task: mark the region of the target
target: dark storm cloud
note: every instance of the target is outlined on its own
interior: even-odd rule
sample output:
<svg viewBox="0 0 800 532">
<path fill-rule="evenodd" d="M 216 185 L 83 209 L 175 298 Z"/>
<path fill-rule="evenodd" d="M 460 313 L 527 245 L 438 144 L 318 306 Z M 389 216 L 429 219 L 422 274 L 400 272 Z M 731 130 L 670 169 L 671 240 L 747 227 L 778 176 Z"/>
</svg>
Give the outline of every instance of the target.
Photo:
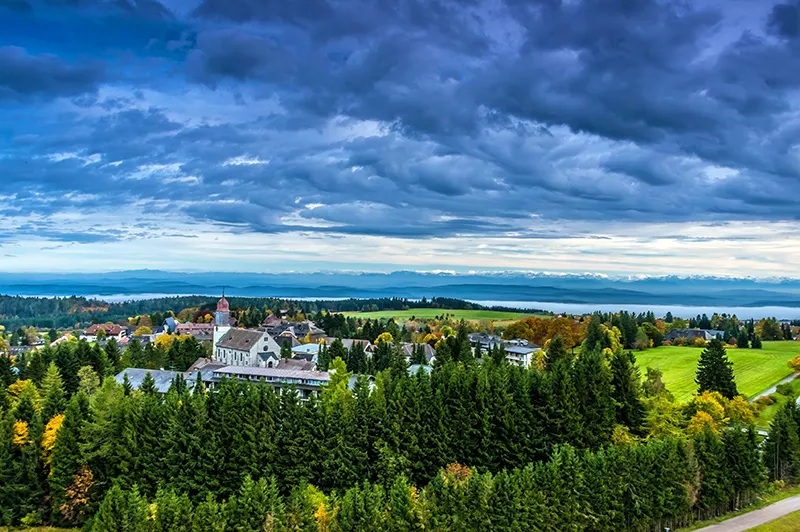
<svg viewBox="0 0 800 532">
<path fill-rule="evenodd" d="M 103 66 L 96 62 L 80 62 L 73 64 L 51 54 L 31 55 L 22 48 L 14 46 L 2 46 L 0 50 L 0 99 L 22 99 L 34 96 L 52 97 L 57 96 L 70 96 L 94 91 L 103 76 Z"/>
<path fill-rule="evenodd" d="M 0 173 L 0 194 L 16 193 L 15 206 L 23 212 L 53 212 L 59 205 L 41 201 L 41 195 L 80 193 L 70 201 L 109 208 L 136 202 L 144 212 L 186 216 L 244 231 L 281 232 L 289 226 L 311 232 L 416 237 L 463 235 L 536 235 L 535 220 L 619 221 L 636 222 L 745 219 L 795 219 L 800 200 L 790 193 L 800 180 L 796 139 L 800 137 L 798 3 L 784 2 L 728 18 L 728 4 L 640 0 L 548 1 L 349 0 L 297 2 L 243 0 L 91 1 L 29 2 L 34 15 L 14 14 L 39 32 L 11 31 L 24 46 L 8 41 L 0 50 L 0 95 L 8 110 L 0 119 Z M 102 27 L 83 46 L 51 37 L 39 14 L 49 9 L 78 13 L 64 23 L 69 28 Z M 68 105 L 39 110 L 30 102 L 68 96 Z"/>
</svg>

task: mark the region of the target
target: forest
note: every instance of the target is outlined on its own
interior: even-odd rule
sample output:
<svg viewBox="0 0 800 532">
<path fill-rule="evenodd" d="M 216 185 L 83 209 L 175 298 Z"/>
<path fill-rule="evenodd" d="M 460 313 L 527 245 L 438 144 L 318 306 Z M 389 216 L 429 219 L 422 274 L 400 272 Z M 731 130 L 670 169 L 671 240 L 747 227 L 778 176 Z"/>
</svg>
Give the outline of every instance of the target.
<svg viewBox="0 0 800 532">
<path fill-rule="evenodd" d="M 509 365 L 498 348 L 480 363 L 455 334 L 431 373 L 409 374 L 404 360 L 389 351 L 389 360 L 373 380 L 361 375 L 351 390 L 347 363 L 337 355 L 330 363 L 333 378 L 318 399 L 302 402 L 294 391 L 280 395 L 267 386 L 230 380 L 213 390 L 176 380 L 167 395 L 157 394 L 151 380 L 136 391 L 105 376 L 130 363 L 131 355 L 68 342 L 23 365 L 0 356 L 0 520 L 9 525 L 51 524 L 92 530 L 480 530 L 664 530 L 717 515 L 748 504 L 773 482 L 792 482 L 800 472 L 799 415 L 791 401 L 776 417 L 762 454 L 748 403 L 737 395 L 733 371 L 721 341 L 711 341 L 698 364 L 698 393 L 688 404 L 675 403 L 655 370 L 640 378 L 633 354 L 610 342 L 609 329 L 593 318 L 577 357 L 557 335 L 549 342 L 543 366 L 525 369 Z"/>
</svg>

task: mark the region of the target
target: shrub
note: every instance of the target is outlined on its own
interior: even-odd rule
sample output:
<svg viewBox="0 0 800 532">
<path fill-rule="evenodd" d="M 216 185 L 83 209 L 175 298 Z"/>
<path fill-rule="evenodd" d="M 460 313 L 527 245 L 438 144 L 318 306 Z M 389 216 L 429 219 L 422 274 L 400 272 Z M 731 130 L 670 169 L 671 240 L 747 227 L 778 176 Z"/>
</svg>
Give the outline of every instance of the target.
<svg viewBox="0 0 800 532">
<path fill-rule="evenodd" d="M 776 386 L 776 392 L 781 395 L 787 396 L 793 396 L 794 392 L 792 385 L 789 383 L 784 383 Z"/>
</svg>

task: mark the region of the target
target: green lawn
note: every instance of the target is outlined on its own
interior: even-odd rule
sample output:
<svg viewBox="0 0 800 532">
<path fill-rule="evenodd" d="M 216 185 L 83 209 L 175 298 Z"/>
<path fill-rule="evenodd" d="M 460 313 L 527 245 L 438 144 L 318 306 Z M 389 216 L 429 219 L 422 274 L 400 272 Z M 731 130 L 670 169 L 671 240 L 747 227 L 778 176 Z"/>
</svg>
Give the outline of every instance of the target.
<svg viewBox="0 0 800 532">
<path fill-rule="evenodd" d="M 800 342 L 792 341 L 765 342 L 762 350 L 728 348 L 728 357 L 734 364 L 734 374 L 739 391 L 748 396 L 758 394 L 791 374 L 792 370 L 786 366 L 786 362 L 800 353 Z M 657 348 L 635 353 L 643 377 L 646 367 L 659 367 L 663 373 L 664 382 L 678 401 L 687 401 L 696 390 L 695 377 L 697 364 L 702 348 L 662 346 Z"/>
<path fill-rule="evenodd" d="M 347 316 L 352 316 L 360 318 L 383 319 L 393 318 L 398 322 L 402 322 L 409 321 L 413 317 L 417 319 L 432 319 L 436 316 L 440 316 L 444 314 L 451 316 L 455 320 L 463 319 L 469 321 L 503 321 L 512 322 L 527 317 L 535 316 L 540 317 L 550 317 L 543 315 L 538 315 L 531 313 L 482 310 L 459 310 L 424 308 L 412 309 L 407 310 L 391 311 L 361 312 L 344 312 L 343 314 Z"/>
<path fill-rule="evenodd" d="M 787 515 L 781 518 L 748 530 L 748 532 L 795 532 L 800 530 L 800 511 L 798 511 Z"/>
</svg>

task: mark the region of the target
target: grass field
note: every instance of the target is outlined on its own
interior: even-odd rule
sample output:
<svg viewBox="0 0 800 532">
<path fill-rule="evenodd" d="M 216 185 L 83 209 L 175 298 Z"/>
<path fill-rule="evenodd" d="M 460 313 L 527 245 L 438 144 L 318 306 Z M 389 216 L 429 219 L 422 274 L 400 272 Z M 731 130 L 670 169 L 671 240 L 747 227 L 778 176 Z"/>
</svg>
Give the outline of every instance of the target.
<svg viewBox="0 0 800 532">
<path fill-rule="evenodd" d="M 407 310 L 391 311 L 361 312 L 344 312 L 343 315 L 361 318 L 382 319 L 394 318 L 397 323 L 408 321 L 413 317 L 417 319 L 432 319 L 437 316 L 445 314 L 450 315 L 452 319 L 459 320 L 463 319 L 467 321 L 490 321 L 510 323 L 526 317 L 536 316 L 539 317 L 550 317 L 543 315 L 539 315 L 531 313 L 495 311 L 489 310 L 460 310 L 425 308 L 411 309 Z"/>
<path fill-rule="evenodd" d="M 792 374 L 792 370 L 786 366 L 786 362 L 800 353 L 800 342 L 790 341 L 764 342 L 762 350 L 742 349 L 728 349 L 728 357 L 734 364 L 734 374 L 739 391 L 748 396 L 760 393 L 784 378 Z M 687 401 L 696 390 L 695 378 L 697 363 L 703 348 L 663 346 L 636 353 L 637 361 L 643 377 L 646 367 L 659 367 L 663 373 L 663 380 L 678 401 Z"/>
<path fill-rule="evenodd" d="M 748 532 L 796 532 L 800 530 L 800 511 L 798 511 L 787 515 L 778 519 L 748 530 Z"/>
</svg>

